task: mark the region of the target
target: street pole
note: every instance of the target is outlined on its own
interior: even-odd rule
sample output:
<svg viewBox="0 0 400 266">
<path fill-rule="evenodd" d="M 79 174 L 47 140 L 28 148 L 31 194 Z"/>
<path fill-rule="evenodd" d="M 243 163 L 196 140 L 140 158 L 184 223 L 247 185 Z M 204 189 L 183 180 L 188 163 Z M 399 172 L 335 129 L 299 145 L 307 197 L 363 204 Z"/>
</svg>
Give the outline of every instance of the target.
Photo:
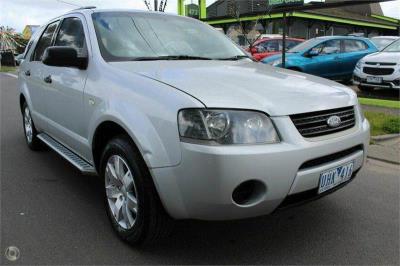
<svg viewBox="0 0 400 266">
<path fill-rule="evenodd" d="M 154 10 L 157 11 L 158 11 L 158 0 L 154 0 Z"/>
<path fill-rule="evenodd" d="M 286 24 L 287 24 L 286 12 L 283 12 L 283 30 L 282 47 L 282 67 L 285 68 L 286 66 L 285 60 L 286 58 L 286 34 L 287 28 Z"/>
</svg>

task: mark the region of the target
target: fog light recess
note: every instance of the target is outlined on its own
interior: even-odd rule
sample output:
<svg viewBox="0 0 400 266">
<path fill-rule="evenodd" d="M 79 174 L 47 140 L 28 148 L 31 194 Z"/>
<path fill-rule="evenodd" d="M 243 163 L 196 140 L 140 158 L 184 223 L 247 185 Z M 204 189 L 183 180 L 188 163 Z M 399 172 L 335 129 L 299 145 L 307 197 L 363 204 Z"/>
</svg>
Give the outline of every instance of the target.
<svg viewBox="0 0 400 266">
<path fill-rule="evenodd" d="M 254 205 L 258 203 L 263 199 L 265 195 L 267 190 L 265 185 L 263 182 L 256 180 L 250 180 L 242 183 L 236 187 L 232 194 L 232 198 L 233 202 L 240 206 L 247 206 Z"/>
</svg>

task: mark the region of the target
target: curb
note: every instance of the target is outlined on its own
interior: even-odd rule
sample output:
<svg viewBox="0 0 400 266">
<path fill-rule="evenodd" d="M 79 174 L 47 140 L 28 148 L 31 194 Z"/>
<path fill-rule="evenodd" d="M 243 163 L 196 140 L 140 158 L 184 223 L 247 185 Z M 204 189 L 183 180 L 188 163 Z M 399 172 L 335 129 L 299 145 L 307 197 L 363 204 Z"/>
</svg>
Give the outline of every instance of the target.
<svg viewBox="0 0 400 266">
<path fill-rule="evenodd" d="M 394 139 L 400 137 L 400 134 L 387 134 L 389 135 L 374 136 L 370 138 L 374 141 L 384 141 Z"/>
<path fill-rule="evenodd" d="M 383 162 L 392 164 L 396 165 L 400 165 L 400 162 L 396 161 L 388 160 L 372 156 L 368 155 L 367 154 L 367 158 Z"/>
</svg>

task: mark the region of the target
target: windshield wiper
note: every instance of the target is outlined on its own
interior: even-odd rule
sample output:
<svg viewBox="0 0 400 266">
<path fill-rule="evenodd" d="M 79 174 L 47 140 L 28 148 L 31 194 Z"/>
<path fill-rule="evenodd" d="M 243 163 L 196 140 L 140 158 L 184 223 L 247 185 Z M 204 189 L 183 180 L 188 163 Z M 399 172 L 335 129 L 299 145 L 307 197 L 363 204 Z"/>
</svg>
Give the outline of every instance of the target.
<svg viewBox="0 0 400 266">
<path fill-rule="evenodd" d="M 132 61 L 148 61 L 167 60 L 212 60 L 212 58 L 202 57 L 198 56 L 182 55 L 167 55 L 169 56 L 164 56 L 146 57 L 137 57 L 132 59 Z"/>
<path fill-rule="evenodd" d="M 243 59 L 252 59 L 246 55 L 236 55 L 236 56 L 224 58 L 219 58 L 215 60 L 228 61 L 237 61 Z"/>
</svg>

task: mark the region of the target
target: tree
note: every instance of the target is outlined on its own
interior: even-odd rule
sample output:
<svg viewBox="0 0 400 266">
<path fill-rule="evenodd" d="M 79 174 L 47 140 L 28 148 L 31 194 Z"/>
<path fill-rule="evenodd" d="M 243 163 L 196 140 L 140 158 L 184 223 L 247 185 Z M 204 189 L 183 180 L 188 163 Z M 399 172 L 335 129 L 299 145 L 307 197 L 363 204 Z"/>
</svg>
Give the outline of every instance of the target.
<svg viewBox="0 0 400 266">
<path fill-rule="evenodd" d="M 251 27 L 246 27 L 246 22 L 241 19 L 240 16 L 241 16 L 240 9 L 240 5 L 237 0 L 229 0 L 228 5 L 228 14 L 235 19 L 244 38 L 249 47 L 250 50 L 256 42 L 260 39 L 263 33 L 259 32 L 255 39 L 250 37 L 250 32 L 258 31 L 257 30 L 257 28 L 262 17 L 266 16 L 265 15 L 269 16 L 271 12 L 272 8 L 272 5 L 267 5 L 266 10 L 264 14 L 257 17 L 256 21 L 254 23 Z"/>
<path fill-rule="evenodd" d="M 168 0 L 161 0 L 158 6 L 158 0 L 155 0 L 154 3 L 154 10 L 157 11 L 161 12 L 165 12 L 165 9 L 167 5 Z M 151 5 L 150 0 L 143 0 L 148 10 L 151 11 L 152 9 Z"/>
<path fill-rule="evenodd" d="M 8 51 L 17 52 L 26 47 L 26 41 L 23 40 L 23 36 L 21 34 L 14 32 L 16 31 L 12 28 L 3 26 L 0 26 L 0 51 Z"/>
</svg>

